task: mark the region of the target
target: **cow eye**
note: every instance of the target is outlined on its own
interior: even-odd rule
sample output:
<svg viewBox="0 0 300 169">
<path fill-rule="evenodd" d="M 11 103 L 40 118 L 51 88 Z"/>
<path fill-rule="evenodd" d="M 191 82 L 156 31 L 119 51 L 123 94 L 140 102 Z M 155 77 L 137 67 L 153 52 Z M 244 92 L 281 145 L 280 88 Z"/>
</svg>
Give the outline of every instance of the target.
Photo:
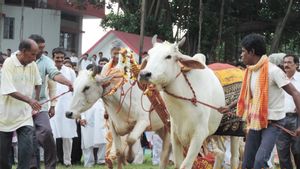
<svg viewBox="0 0 300 169">
<path fill-rule="evenodd" d="M 84 92 L 90 88 L 90 86 L 85 86 L 82 92 L 84 93 Z"/>
<path fill-rule="evenodd" d="M 166 59 L 171 59 L 171 55 L 169 55 L 164 58 Z"/>
</svg>

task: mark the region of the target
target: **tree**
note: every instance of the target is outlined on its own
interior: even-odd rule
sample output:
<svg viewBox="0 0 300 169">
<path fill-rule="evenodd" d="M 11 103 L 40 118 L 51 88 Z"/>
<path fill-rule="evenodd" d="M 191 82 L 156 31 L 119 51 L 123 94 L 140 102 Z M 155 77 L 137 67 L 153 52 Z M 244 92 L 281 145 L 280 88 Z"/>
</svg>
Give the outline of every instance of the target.
<svg viewBox="0 0 300 169">
<path fill-rule="evenodd" d="M 277 25 L 276 28 L 274 35 L 274 36 L 271 47 L 270 52 L 271 53 L 277 52 L 278 50 L 280 39 L 282 35 L 282 33 L 284 29 L 288 19 L 289 15 L 291 12 L 292 8 L 293 0 L 289 0 L 289 2 L 287 10 L 285 15 L 283 19 L 281 21 L 281 19 L 279 20 Z"/>
<path fill-rule="evenodd" d="M 262 34 L 266 37 L 267 43 L 272 52 L 277 51 L 293 50 L 293 53 L 300 48 L 300 21 L 300 0 L 247 0 L 243 1 L 233 0 L 171 0 L 147 0 L 145 6 L 145 36 L 152 36 L 156 33 L 163 40 L 173 41 L 179 38 L 180 32 L 184 32 L 187 41 L 181 49 L 185 54 L 192 55 L 198 52 L 201 52 L 208 56 L 208 60 L 214 61 L 237 62 L 240 54 L 240 39 L 247 34 L 254 32 Z M 113 3 L 119 2 L 120 9 L 122 9 L 123 13 L 113 14 L 115 13 L 108 14 L 102 23 L 103 28 L 110 27 L 117 30 L 139 34 L 140 30 L 141 9 L 140 11 L 141 0 L 114 0 Z M 173 26 L 176 26 L 176 31 L 173 37 Z"/>
</svg>

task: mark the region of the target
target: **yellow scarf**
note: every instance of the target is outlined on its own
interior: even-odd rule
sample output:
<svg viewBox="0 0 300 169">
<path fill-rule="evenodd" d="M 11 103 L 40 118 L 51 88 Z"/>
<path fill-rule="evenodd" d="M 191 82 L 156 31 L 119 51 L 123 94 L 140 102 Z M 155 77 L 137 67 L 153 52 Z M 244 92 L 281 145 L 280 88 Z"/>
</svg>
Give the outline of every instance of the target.
<svg viewBox="0 0 300 169">
<path fill-rule="evenodd" d="M 256 130 L 259 130 L 267 127 L 268 123 L 268 72 L 269 60 L 267 56 L 263 55 L 257 64 L 252 66 L 249 66 L 246 70 L 242 85 L 241 92 L 238 101 L 237 108 L 237 112 L 238 116 L 243 117 L 243 119 L 247 119 L 248 128 Z M 251 80 L 250 82 L 252 72 L 256 72 L 256 71 L 260 70 L 260 74 L 256 81 L 255 86 L 255 90 L 252 97 L 250 87 Z"/>
</svg>

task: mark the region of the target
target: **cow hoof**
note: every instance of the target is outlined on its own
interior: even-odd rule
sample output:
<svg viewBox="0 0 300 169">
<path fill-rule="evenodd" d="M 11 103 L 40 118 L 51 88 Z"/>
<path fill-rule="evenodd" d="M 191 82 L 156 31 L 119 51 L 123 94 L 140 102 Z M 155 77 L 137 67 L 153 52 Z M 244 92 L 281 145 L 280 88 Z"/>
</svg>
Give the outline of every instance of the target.
<svg viewBox="0 0 300 169">
<path fill-rule="evenodd" d="M 126 158 L 127 162 L 131 164 L 134 160 L 134 158 L 127 158 L 127 160 Z"/>
<path fill-rule="evenodd" d="M 109 159 L 105 159 L 105 162 L 106 164 L 109 169 L 113 169 L 113 164 L 111 160 Z"/>
</svg>

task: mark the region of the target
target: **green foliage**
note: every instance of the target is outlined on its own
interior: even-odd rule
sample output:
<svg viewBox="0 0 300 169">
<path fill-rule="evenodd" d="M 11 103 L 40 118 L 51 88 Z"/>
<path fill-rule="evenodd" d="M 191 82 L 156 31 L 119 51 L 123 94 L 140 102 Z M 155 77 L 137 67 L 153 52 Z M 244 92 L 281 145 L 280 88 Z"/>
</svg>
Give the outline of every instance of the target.
<svg viewBox="0 0 300 169">
<path fill-rule="evenodd" d="M 113 28 L 116 30 L 132 33 L 139 33 L 140 27 L 139 28 L 140 22 L 139 16 L 140 16 L 139 12 L 134 13 L 130 13 L 126 12 L 123 14 L 117 15 L 113 13 L 109 13 L 106 17 L 101 23 L 101 26 L 104 28 Z"/>
<path fill-rule="evenodd" d="M 201 43 L 201 51 L 205 54 L 215 53 L 220 60 L 228 59 L 230 60 L 239 58 L 239 42 L 242 37 L 249 33 L 253 32 L 260 33 L 266 36 L 266 40 L 269 48 L 273 40 L 276 27 L 278 23 L 285 15 L 288 6 L 289 0 L 225 0 L 224 13 L 220 46 L 216 46 L 218 35 L 220 19 L 221 0 L 203 0 L 203 19 L 201 37 L 201 42 L 198 43 L 199 29 L 199 0 L 174 0 L 170 1 L 166 0 L 154 0 L 146 2 L 145 35 L 150 36 L 157 34 L 161 39 L 165 40 L 174 41 L 172 25 L 176 25 L 181 30 L 185 30 L 187 39 L 186 43 L 182 50 L 187 54 L 193 55 L 196 51 L 197 44 Z M 120 6 L 124 13 L 118 16 L 110 13 L 102 23 L 103 28 L 111 27 L 117 30 L 139 34 L 140 32 L 140 12 L 141 0 L 118 0 Z M 300 45 L 299 35 L 300 29 L 300 0 L 294 0 L 291 14 L 286 25 L 280 42 L 279 51 L 292 51 L 296 53 Z M 158 13 L 154 12 L 158 2 L 160 3 Z"/>
</svg>

